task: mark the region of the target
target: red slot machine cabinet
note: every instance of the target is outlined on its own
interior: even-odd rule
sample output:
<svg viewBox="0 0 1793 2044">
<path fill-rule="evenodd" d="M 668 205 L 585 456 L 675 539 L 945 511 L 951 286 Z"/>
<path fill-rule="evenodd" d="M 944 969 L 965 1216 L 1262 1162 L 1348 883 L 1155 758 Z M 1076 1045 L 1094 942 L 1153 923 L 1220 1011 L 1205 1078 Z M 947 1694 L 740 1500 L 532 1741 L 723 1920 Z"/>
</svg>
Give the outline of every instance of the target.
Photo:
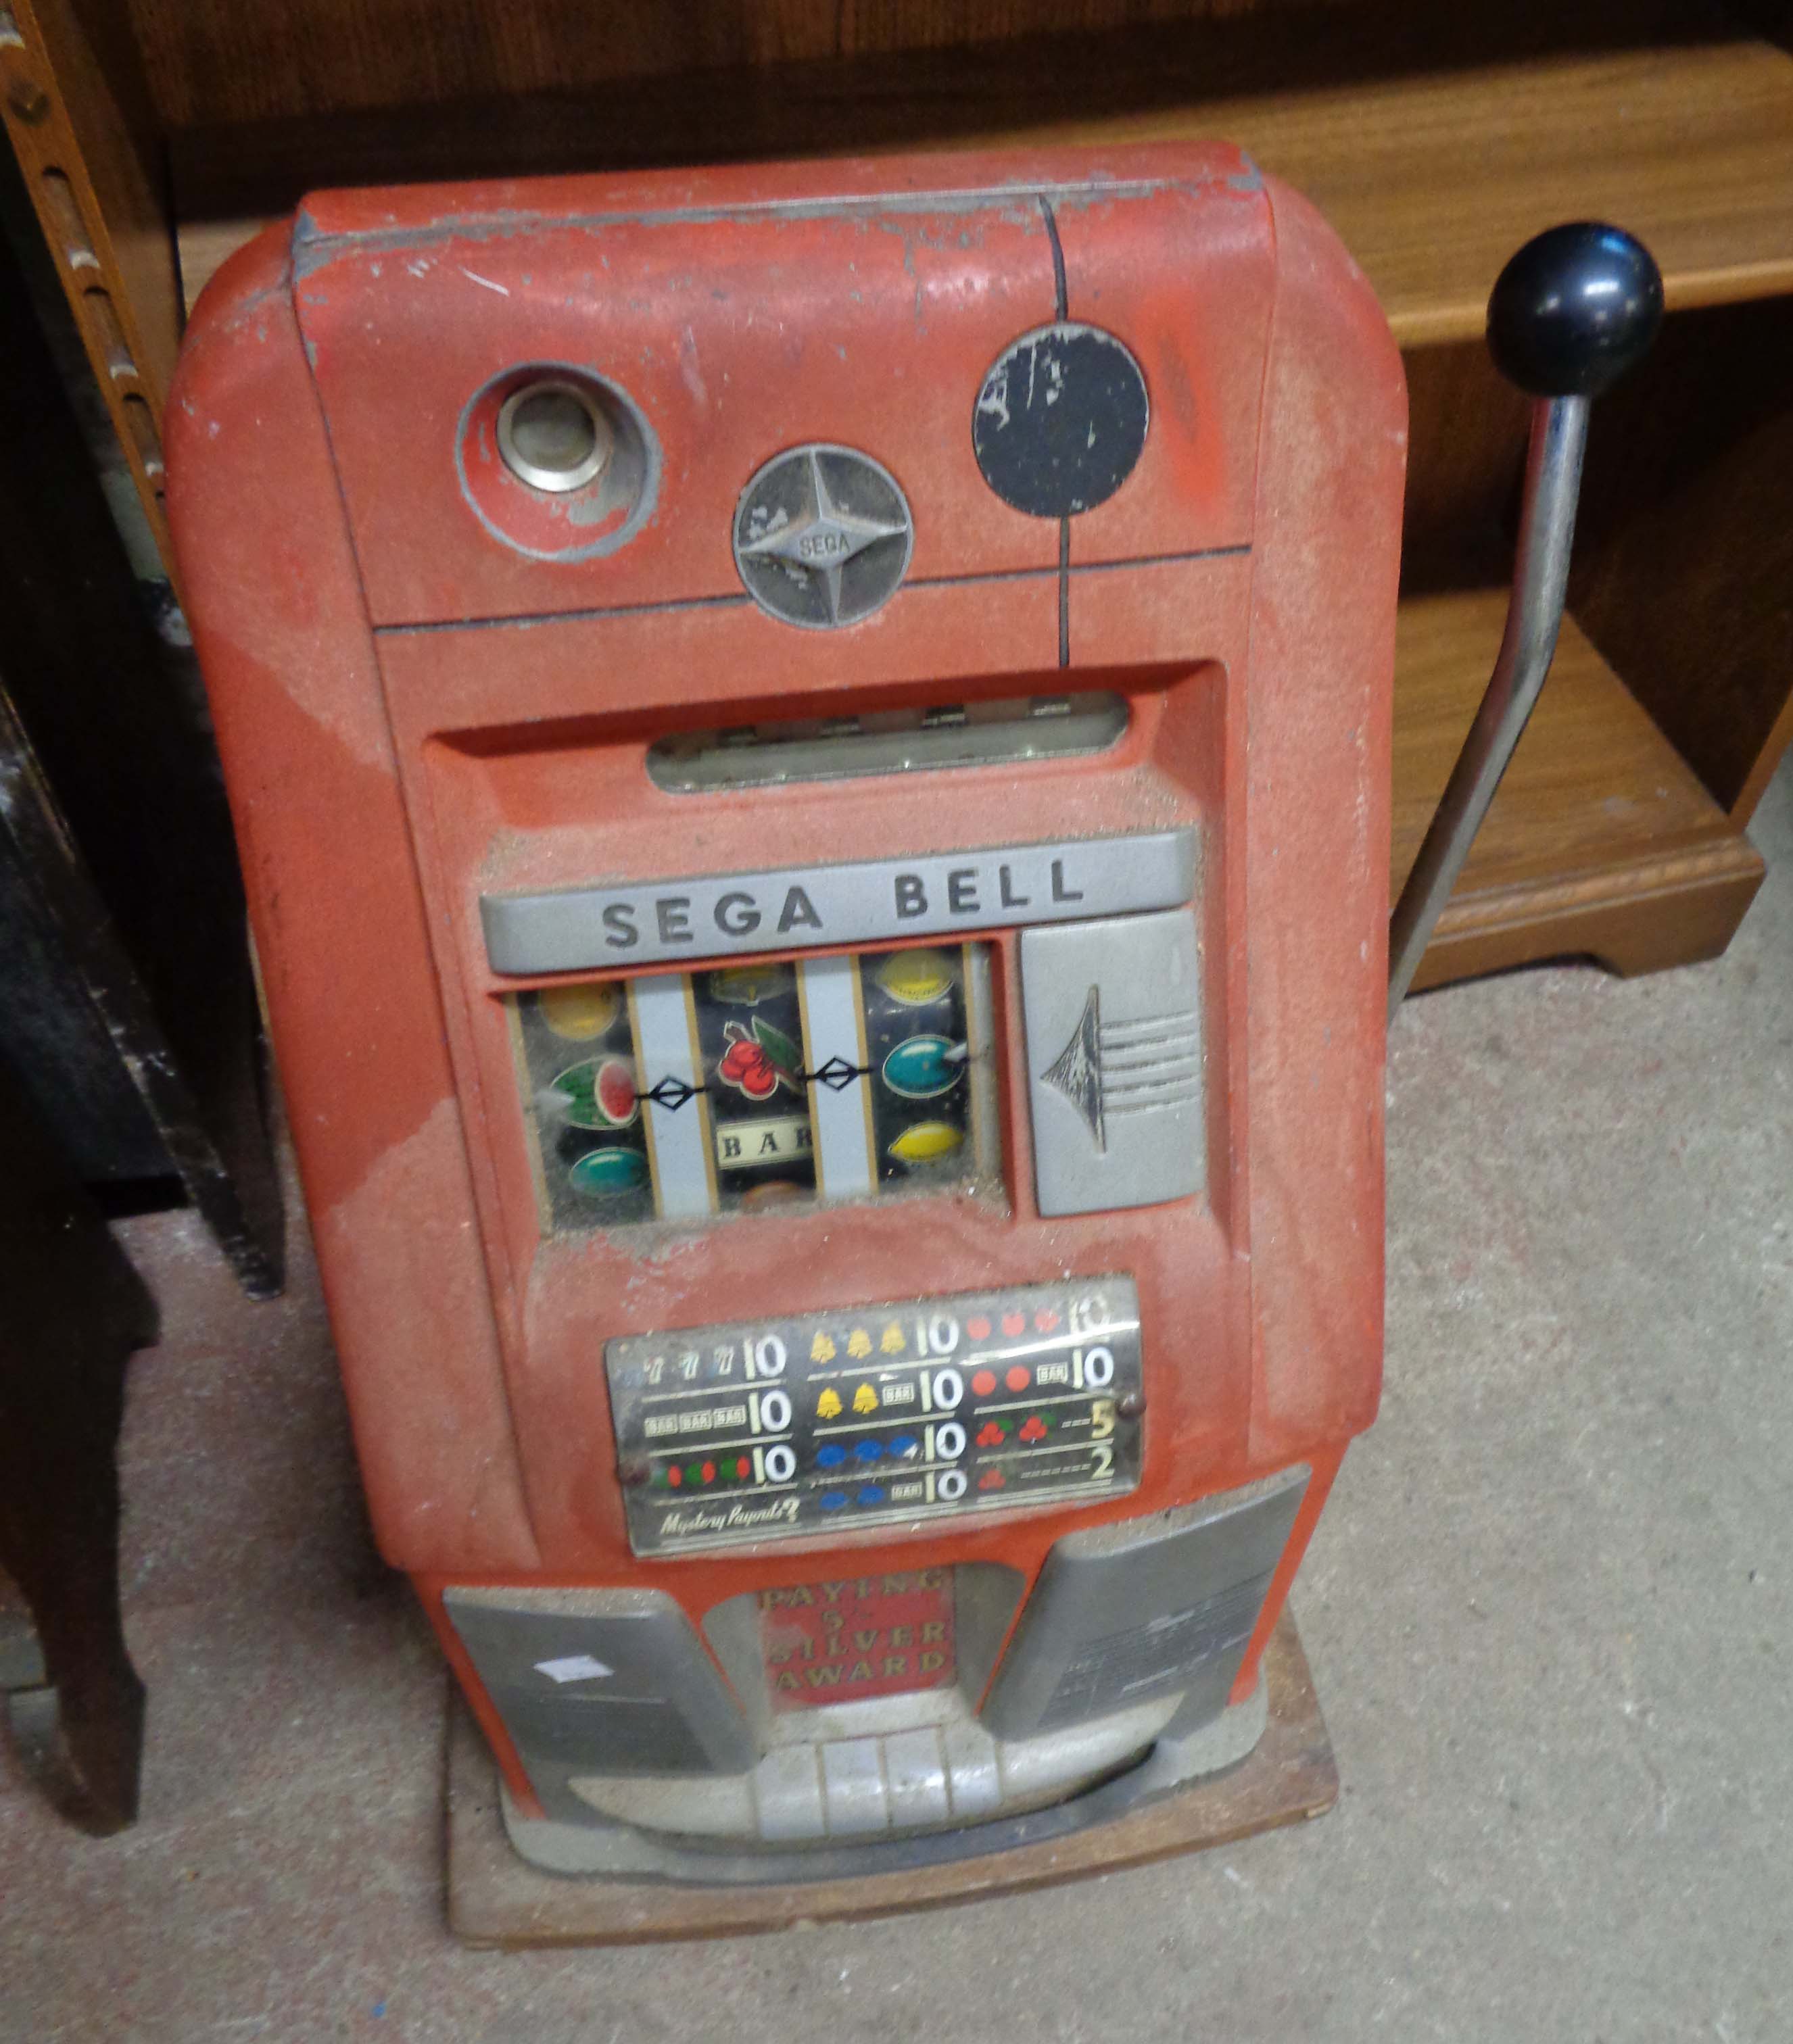
<svg viewBox="0 0 1793 2044">
<path fill-rule="evenodd" d="M 1406 420 L 1399 359 L 1366 282 L 1311 207 L 1227 147 L 1179 144 L 321 194 L 227 265 L 198 309 L 170 411 L 170 509 L 239 831 L 279 1068 L 379 1543 L 414 1581 L 502 1767 L 513 1842 L 546 1866 L 744 1882 L 927 1863 L 1082 1823 L 1237 1760 L 1264 1722 L 1258 1662 L 1347 1443 L 1376 1409 L 1383 1302 L 1381 1118 L 1392 644 Z"/>
</svg>

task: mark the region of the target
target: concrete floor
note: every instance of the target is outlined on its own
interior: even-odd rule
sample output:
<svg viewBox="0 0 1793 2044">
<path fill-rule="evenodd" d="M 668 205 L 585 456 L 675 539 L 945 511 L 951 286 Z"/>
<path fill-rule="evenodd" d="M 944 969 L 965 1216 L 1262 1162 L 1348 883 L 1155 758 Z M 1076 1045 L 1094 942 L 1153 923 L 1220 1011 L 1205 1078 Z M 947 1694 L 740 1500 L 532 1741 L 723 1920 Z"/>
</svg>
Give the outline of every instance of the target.
<svg viewBox="0 0 1793 2044">
<path fill-rule="evenodd" d="M 367 1547 L 316 1289 L 304 1269 L 285 1305 L 246 1307 L 183 1215 L 131 1223 L 129 1244 L 163 1291 L 170 1337 L 134 1366 L 124 1453 L 127 1627 L 152 1696 L 143 1822 L 121 1839 L 92 1842 L 58 1827 L 0 1754 L 0 2037 L 34 2040 L 642 2040 L 1145 2039 L 1673 2040 L 1765 2044 L 1792 2037 L 1793 1516 L 1786 1503 L 1793 1394 L 1793 777 L 1781 775 L 1753 832 L 1775 870 L 1722 962 L 1628 985 L 1586 969 L 1537 971 L 1423 997 L 1391 1035 L 1388 1371 L 1383 1419 L 1351 1457 L 1295 1596 L 1345 1785 L 1339 1808 L 1313 1826 L 1078 1886 L 910 1919 L 698 1946 L 510 1956 L 461 1951 L 442 1928 L 440 1763 L 443 1680 L 424 1629 Z"/>
</svg>

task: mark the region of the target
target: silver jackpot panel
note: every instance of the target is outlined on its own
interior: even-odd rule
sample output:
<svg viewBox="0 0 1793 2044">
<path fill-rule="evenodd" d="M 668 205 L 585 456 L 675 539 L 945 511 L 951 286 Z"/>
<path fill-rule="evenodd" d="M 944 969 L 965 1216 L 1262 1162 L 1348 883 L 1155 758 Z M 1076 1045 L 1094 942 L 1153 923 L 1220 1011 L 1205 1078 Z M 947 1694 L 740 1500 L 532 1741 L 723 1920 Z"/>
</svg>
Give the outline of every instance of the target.
<svg viewBox="0 0 1793 2044">
<path fill-rule="evenodd" d="M 935 1516 L 1107 1499 L 1137 1488 L 1141 1448 L 1141 1358 L 1137 1292 L 1129 1278 L 1116 1276 L 879 1304 L 611 1340 L 606 1347 L 606 1370 L 632 1550 L 638 1554 L 701 1551 L 767 1539 L 850 1531 Z"/>
</svg>

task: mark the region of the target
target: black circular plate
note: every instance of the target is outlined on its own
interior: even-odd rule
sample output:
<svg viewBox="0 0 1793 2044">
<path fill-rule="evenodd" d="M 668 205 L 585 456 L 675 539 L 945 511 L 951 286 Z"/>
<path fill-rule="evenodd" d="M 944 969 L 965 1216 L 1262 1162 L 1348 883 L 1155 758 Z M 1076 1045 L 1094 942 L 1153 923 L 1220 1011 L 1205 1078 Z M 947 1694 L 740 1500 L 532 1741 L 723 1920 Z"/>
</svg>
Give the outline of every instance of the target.
<svg viewBox="0 0 1793 2044">
<path fill-rule="evenodd" d="M 1024 514 L 1059 519 L 1094 509 L 1114 494 L 1135 467 L 1145 444 L 1150 413 L 1145 378 L 1133 355 L 1115 336 L 1089 325 L 1061 323 L 1025 333 L 1006 349 L 985 377 L 972 417 L 974 449 L 985 479 L 999 497 Z"/>
</svg>

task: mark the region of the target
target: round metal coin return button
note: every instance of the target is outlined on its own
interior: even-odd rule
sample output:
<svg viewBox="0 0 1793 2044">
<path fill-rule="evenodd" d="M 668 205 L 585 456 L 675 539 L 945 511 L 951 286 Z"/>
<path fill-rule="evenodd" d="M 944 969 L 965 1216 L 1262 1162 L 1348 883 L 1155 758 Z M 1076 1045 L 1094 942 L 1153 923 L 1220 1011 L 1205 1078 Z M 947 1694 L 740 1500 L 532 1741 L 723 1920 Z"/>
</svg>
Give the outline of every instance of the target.
<svg viewBox="0 0 1793 2044">
<path fill-rule="evenodd" d="M 544 492 L 567 493 L 584 488 L 602 472 L 614 447 L 613 431 L 594 396 L 573 382 L 557 380 L 531 382 L 513 392 L 500 409 L 497 425 L 498 451 L 507 467 L 524 483 Z"/>
</svg>

